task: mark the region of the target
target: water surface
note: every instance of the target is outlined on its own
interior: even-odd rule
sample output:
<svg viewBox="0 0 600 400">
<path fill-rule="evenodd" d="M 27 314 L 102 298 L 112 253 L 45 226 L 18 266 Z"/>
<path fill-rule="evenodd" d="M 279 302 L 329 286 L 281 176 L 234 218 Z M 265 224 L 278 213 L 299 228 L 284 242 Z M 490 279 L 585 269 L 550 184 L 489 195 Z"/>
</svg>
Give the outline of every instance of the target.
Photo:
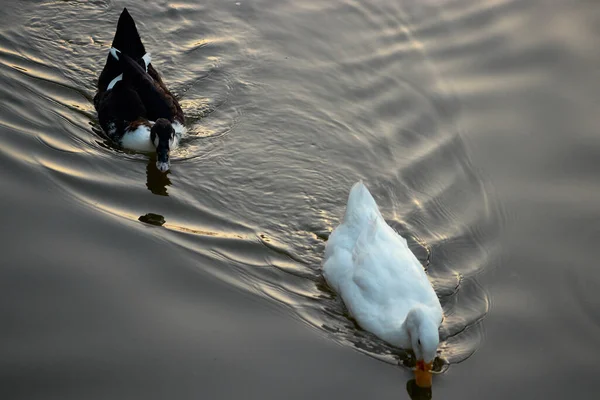
<svg viewBox="0 0 600 400">
<path fill-rule="evenodd" d="M 598 120 L 600 12 L 595 2 L 433 0 L 211 1 L 200 2 L 31 2 L 6 5 L 0 12 L 4 25 L 0 33 L 0 148 L 3 263 L 0 269 L 0 341 L 0 387 L 6 398 L 23 399 L 354 398 L 590 398 L 599 391 L 594 381 L 600 322 L 594 288 L 600 283 L 595 246 L 600 230 L 598 204 Z M 360 178 L 368 184 L 389 224 L 404 236 L 427 270 L 445 311 L 433 393 L 414 390 L 409 356 L 356 327 L 319 272 L 326 238 L 342 217 L 349 188 Z M 190 134 L 176 152 L 170 174 L 158 173 L 150 156 L 121 150 L 102 137 L 91 100 L 122 7 L 127 5 L 158 70 L 181 101 Z"/>
</svg>

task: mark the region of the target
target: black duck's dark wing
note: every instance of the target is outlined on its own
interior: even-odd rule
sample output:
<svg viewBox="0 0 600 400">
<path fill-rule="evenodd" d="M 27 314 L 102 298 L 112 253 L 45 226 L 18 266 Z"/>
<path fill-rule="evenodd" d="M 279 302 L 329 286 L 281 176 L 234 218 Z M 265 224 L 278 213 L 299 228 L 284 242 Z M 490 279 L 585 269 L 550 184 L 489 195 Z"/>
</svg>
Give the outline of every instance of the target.
<svg viewBox="0 0 600 400">
<path fill-rule="evenodd" d="M 167 118 L 173 122 L 178 113 L 178 105 L 173 96 L 151 77 L 140 64 L 127 55 L 124 54 L 120 56 L 120 64 L 124 74 L 123 80 L 131 83 L 142 100 L 147 112 L 148 119 L 153 120 L 160 118 Z"/>
<path fill-rule="evenodd" d="M 95 97 L 94 101 L 98 114 L 99 121 L 102 128 L 108 135 L 113 137 L 122 135 L 125 129 L 130 122 L 143 118 L 147 118 L 147 112 L 143 102 L 139 95 L 133 86 L 125 81 L 121 81 L 116 84 L 112 90 L 98 93 Z"/>
<path fill-rule="evenodd" d="M 109 53 L 104 67 L 99 77 L 98 82 L 98 89 L 100 93 L 106 90 L 110 82 L 116 77 L 122 73 L 120 65 L 118 61 Z"/>
<path fill-rule="evenodd" d="M 162 80 L 158 71 L 154 68 L 152 64 L 148 64 L 148 74 L 151 76 L 155 83 L 169 100 L 172 114 L 173 114 L 173 118 L 183 124 L 184 122 L 184 115 L 182 110 L 174 95 L 170 92 Z"/>
</svg>

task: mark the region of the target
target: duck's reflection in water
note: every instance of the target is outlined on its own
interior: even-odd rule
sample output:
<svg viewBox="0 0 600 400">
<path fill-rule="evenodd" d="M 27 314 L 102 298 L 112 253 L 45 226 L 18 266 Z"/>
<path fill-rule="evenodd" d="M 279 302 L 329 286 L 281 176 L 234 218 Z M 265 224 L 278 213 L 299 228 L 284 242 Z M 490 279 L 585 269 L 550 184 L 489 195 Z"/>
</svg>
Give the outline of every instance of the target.
<svg viewBox="0 0 600 400">
<path fill-rule="evenodd" d="M 415 379 L 410 379 L 406 385 L 406 389 L 409 395 L 412 400 L 428 400 L 432 399 L 432 387 L 427 388 L 423 388 L 418 386 Z"/>
<path fill-rule="evenodd" d="M 157 157 L 156 159 L 156 154 L 152 154 L 149 158 L 146 171 L 147 173 L 147 188 L 154 194 L 164 196 L 168 196 L 167 187 L 171 185 L 171 182 L 168 175 L 171 171 L 163 172 L 159 171 L 156 165 Z"/>
</svg>

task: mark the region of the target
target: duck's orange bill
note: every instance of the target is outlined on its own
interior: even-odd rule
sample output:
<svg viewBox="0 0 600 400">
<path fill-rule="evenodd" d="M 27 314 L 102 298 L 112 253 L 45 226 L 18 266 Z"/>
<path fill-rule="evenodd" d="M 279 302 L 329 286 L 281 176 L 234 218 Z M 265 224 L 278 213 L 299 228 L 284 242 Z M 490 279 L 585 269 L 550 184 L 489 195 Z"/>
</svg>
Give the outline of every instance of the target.
<svg viewBox="0 0 600 400">
<path fill-rule="evenodd" d="M 431 372 L 433 362 L 426 363 L 422 360 L 417 361 L 417 365 L 415 371 L 415 378 L 417 386 L 424 388 L 428 388 L 432 386 L 432 376 Z"/>
</svg>

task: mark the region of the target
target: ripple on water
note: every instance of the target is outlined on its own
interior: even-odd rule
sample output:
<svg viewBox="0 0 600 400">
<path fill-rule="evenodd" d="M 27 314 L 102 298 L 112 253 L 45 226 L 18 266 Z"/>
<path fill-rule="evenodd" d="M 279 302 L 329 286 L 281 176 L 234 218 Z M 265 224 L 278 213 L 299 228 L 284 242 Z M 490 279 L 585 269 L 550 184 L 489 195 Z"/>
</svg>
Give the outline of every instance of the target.
<svg viewBox="0 0 600 400">
<path fill-rule="evenodd" d="M 255 184 L 242 186 L 246 193 L 244 211 L 248 214 L 270 207 L 279 220 L 264 222 L 261 228 L 252 224 L 267 248 L 278 256 L 264 258 L 263 265 L 244 270 L 245 279 L 262 295 L 287 306 L 299 318 L 325 335 L 384 361 L 397 364 L 397 359 L 410 364 L 409 355 L 390 347 L 357 327 L 348 316 L 338 297 L 328 289 L 320 273 L 320 262 L 328 233 L 339 223 L 350 185 L 360 177 L 366 180 L 390 225 L 408 239 L 412 249 L 427 269 L 446 315 L 441 328 L 440 361 L 446 364 L 462 362 L 477 350 L 483 337 L 482 322 L 489 309 L 488 295 L 477 281 L 477 275 L 493 261 L 498 227 L 498 205 L 490 198 L 477 173 L 472 167 L 459 131 L 460 105 L 428 54 L 428 50 L 417 36 L 418 30 L 405 21 L 394 19 L 393 13 L 361 2 L 352 2 L 382 34 L 370 36 L 378 46 L 376 52 L 355 52 L 338 62 L 325 62 L 294 66 L 287 74 L 309 75 L 317 64 L 324 75 L 339 75 L 335 87 L 316 87 L 308 79 L 302 87 L 286 87 L 286 94 L 273 91 L 283 99 L 278 108 L 270 109 L 273 120 L 287 114 L 287 128 L 292 131 L 296 120 L 305 125 L 303 137 L 283 136 L 289 170 L 281 167 L 271 179 L 278 183 L 264 182 L 260 174 L 239 171 Z M 323 157 L 335 158 L 338 165 L 316 158 L 304 163 L 301 155 L 293 154 L 299 142 L 310 143 L 313 123 L 328 129 L 315 140 Z M 320 101 L 322 105 L 334 101 L 349 107 L 343 111 L 317 109 L 306 115 L 303 110 Z M 264 196 L 278 188 L 295 194 L 279 194 L 276 202 Z M 272 158 L 279 156 L 277 146 L 268 146 Z M 329 45 L 325 41 L 310 43 L 313 48 Z M 410 70 L 405 74 L 390 76 L 391 71 Z M 291 171 L 302 171 L 302 183 Z M 355 37 L 349 48 L 362 46 Z M 231 259 L 243 260 L 243 254 L 230 255 Z M 342 42 L 349 39 L 335 37 L 328 40 Z M 245 185 L 242 179 L 236 180 L 236 184 Z M 444 368 L 440 362 L 437 367 L 440 372 Z M 275 77 L 283 86 L 285 80 Z M 309 8 L 302 12 L 318 12 Z"/>
<path fill-rule="evenodd" d="M 98 128 L 95 111 L 91 100 L 95 92 L 96 79 L 103 66 L 120 11 L 106 3 L 69 4 L 49 2 L 40 5 L 41 12 L 47 15 L 42 24 L 38 17 L 32 16 L 25 32 L 36 40 L 30 43 L 44 56 L 34 56 L 17 51 L 0 52 L 0 60 L 6 58 L 11 62 L 15 59 L 21 63 L 11 63 L 23 74 L 35 80 L 24 85 L 31 92 L 63 107 L 50 107 L 50 112 L 59 114 L 77 127 L 66 137 L 44 137 L 42 141 L 55 148 L 72 148 L 60 142 L 78 141 L 77 146 L 84 151 L 101 152 L 108 150 L 121 156 L 120 148 L 108 140 Z M 186 29 L 190 22 L 205 19 L 203 6 L 185 2 L 172 5 L 166 8 L 153 6 L 135 10 L 134 15 L 143 40 L 148 50 L 153 53 L 154 62 L 173 92 L 179 98 L 187 118 L 186 125 L 188 133 L 180 148 L 172 153 L 174 163 L 205 156 L 207 146 L 209 152 L 213 145 L 210 141 L 228 133 L 236 125 L 239 113 L 227 104 L 242 77 L 230 75 L 232 59 L 224 61 L 221 55 L 225 53 L 236 53 L 239 44 L 235 38 L 221 35 L 210 30 Z M 161 31 L 161 38 L 155 34 L 157 27 L 166 28 Z M 145 19 L 151 19 L 154 27 L 147 27 Z M 27 116 L 27 107 L 16 111 Z M 73 118 L 73 111 L 81 114 L 82 118 Z M 97 137 L 90 135 L 90 124 Z M 144 18 L 159 14 L 162 18 Z M 170 46 L 164 47 L 165 40 L 169 42 Z M 109 13 L 115 18 L 105 18 Z M 70 24 L 77 19 L 78 25 Z M 20 42 L 15 37 L 11 42 Z M 79 18 L 84 13 L 87 18 Z"/>
<path fill-rule="evenodd" d="M 138 25 L 148 49 L 161 49 L 155 56 L 157 66 L 181 100 L 190 133 L 174 156 L 173 172 L 157 175 L 152 157 L 124 152 L 105 141 L 98 132 L 91 98 L 118 13 L 107 2 L 79 4 L 45 3 L 40 11 L 49 17 L 43 23 L 34 17 L 27 29 L 43 49 L 32 55 L 21 49 L 0 49 L 0 67 L 13 78 L 12 89 L 29 91 L 34 104 L 26 103 L 16 95 L 0 106 L 21 117 L 1 122 L 24 134 L 9 140 L 0 151 L 15 159 L 36 165 L 76 203 L 145 230 L 196 255 L 199 267 L 239 289 L 252 292 L 276 302 L 323 335 L 385 362 L 411 365 L 410 354 L 392 348 L 357 326 L 321 276 L 320 262 L 328 234 L 340 221 L 350 185 L 360 178 L 365 179 L 390 225 L 404 236 L 428 272 L 445 311 L 437 371 L 471 356 L 482 340 L 482 321 L 489 308 L 486 291 L 477 283 L 477 274 L 490 264 L 497 206 L 488 198 L 475 170 L 470 166 L 458 126 L 460 108 L 428 56 L 427 42 L 417 40 L 419 29 L 394 16 L 399 14 L 367 2 L 353 1 L 341 6 L 355 10 L 354 18 L 365 19 L 371 28 L 364 38 L 338 38 L 352 50 L 338 60 L 320 59 L 278 65 L 267 77 L 252 69 L 252 62 L 268 53 L 251 51 L 248 37 L 261 36 L 253 29 L 263 29 L 264 37 L 274 37 L 269 22 L 228 36 L 231 15 L 186 2 L 166 6 L 153 4 L 140 11 L 141 17 L 160 14 L 161 18 L 150 18 L 160 35 L 144 23 Z M 326 4 L 300 6 L 303 13 L 335 12 L 337 6 Z M 318 55 L 329 54 L 331 40 L 305 44 Z M 314 72 L 335 77 L 331 87 L 312 79 Z M 223 21 L 192 30 L 190 21 Z M 213 269 L 211 260 L 227 261 L 228 269 Z M 23 39 L 10 30 L 5 33 L 13 44 Z M 285 5 L 275 7 L 265 19 L 285 10 Z M 298 84 L 286 78 L 294 74 L 305 78 Z M 43 146 L 21 146 L 23 142 L 36 140 Z M 272 101 L 268 109 L 253 96 Z M 88 19 L 75 18 L 84 6 Z M 100 18 L 109 8 L 114 18 Z M 18 149 L 37 148 L 34 155 Z M 186 68 L 176 72 L 177 64 Z"/>
</svg>

